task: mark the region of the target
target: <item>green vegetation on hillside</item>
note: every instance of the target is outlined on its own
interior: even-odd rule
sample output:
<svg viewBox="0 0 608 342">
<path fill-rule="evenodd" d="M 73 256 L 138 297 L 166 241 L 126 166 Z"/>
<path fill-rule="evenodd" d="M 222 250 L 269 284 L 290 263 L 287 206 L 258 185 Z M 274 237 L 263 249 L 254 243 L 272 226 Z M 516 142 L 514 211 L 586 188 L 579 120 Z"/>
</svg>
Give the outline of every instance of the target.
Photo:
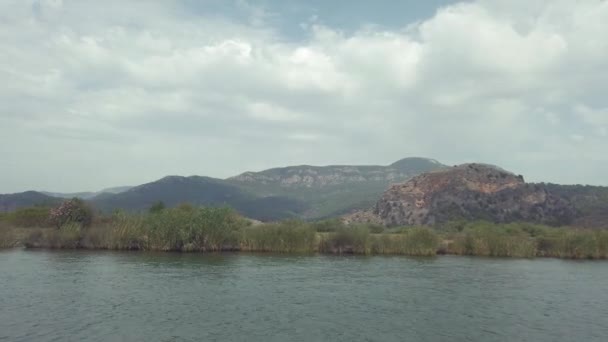
<svg viewBox="0 0 608 342">
<path fill-rule="evenodd" d="M 26 191 L 26 192 L 11 194 L 0 194 L 0 212 L 8 212 L 13 211 L 20 208 L 36 206 L 53 206 L 57 205 L 62 202 L 62 199 L 57 198 L 49 196 L 39 192 L 31 191 Z"/>
<path fill-rule="evenodd" d="M 608 187 L 583 185 L 562 185 L 549 183 L 547 184 L 541 184 L 550 192 L 560 196 L 570 201 L 578 211 L 580 216 L 576 222 L 577 225 L 588 227 L 596 227 L 608 224 Z"/>
<path fill-rule="evenodd" d="M 80 220 L 67 220 L 58 228 L 50 226 L 46 221 L 40 221 L 42 209 L 20 211 L 17 215 L 0 215 L 0 247 L 24 246 L 30 248 L 74 248 L 128 250 L 150 250 L 191 252 L 236 251 L 297 253 L 374 254 L 394 254 L 420 256 L 432 256 L 438 254 L 472 255 L 502 257 L 551 257 L 585 259 L 595 259 L 608 258 L 608 231 L 550 227 L 525 223 L 495 224 L 484 222 L 451 222 L 433 229 L 426 227 L 400 227 L 388 229 L 379 226 L 361 225 L 348 226 L 335 219 L 313 223 L 295 220 L 264 224 L 251 222 L 228 208 L 201 208 L 185 204 L 174 208 L 159 208 L 151 212 L 135 214 L 118 211 L 107 217 L 97 216 L 89 227 Z M 31 222 L 32 227 L 23 226 L 24 222 Z"/>
<path fill-rule="evenodd" d="M 94 206 L 104 212 L 110 212 L 117 209 L 121 209 L 133 212 L 142 212 L 148 210 L 151 206 L 160 201 L 169 208 L 184 202 L 188 202 L 195 205 L 215 207 L 230 206 L 242 215 L 259 220 L 267 221 L 278 220 L 296 217 L 307 208 L 304 204 L 296 200 L 288 198 L 261 196 L 240 188 L 223 180 L 214 178 L 194 176 L 190 177 L 170 176 L 157 181 L 134 187 L 124 192 L 114 195 L 102 196 L 91 201 Z"/>
</svg>

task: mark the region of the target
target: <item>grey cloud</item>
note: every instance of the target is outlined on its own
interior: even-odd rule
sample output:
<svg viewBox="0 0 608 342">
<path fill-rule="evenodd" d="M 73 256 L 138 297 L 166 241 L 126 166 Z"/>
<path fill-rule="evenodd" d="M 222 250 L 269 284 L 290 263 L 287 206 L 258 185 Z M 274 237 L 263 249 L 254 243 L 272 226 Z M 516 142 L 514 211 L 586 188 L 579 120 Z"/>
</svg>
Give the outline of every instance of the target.
<svg viewBox="0 0 608 342">
<path fill-rule="evenodd" d="M 0 151 L 5 157 L 0 170 L 0 192 L 20 191 L 32 188 L 62 191 L 92 190 L 119 184 L 135 184 L 172 174 L 198 174 L 225 177 L 247 170 L 290 164 L 366 163 L 384 164 L 409 155 L 426 156 L 448 163 L 478 161 L 498 164 L 534 180 L 604 184 L 608 158 L 604 156 L 608 126 L 604 90 L 608 63 L 608 3 L 593 1 L 482 1 L 458 3 L 438 9 L 434 16 L 404 23 L 399 30 L 371 24 L 349 31 L 312 21 L 307 27 L 307 38 L 291 39 L 272 24 L 277 20 L 272 7 L 261 9 L 249 1 L 237 9 L 238 15 L 223 17 L 200 10 L 188 12 L 194 5 L 180 2 L 50 1 L 1 3 L 0 16 L 8 29 L 0 30 L 0 75 L 6 80 L 0 88 Z M 253 21 L 238 22 L 244 16 Z"/>
</svg>

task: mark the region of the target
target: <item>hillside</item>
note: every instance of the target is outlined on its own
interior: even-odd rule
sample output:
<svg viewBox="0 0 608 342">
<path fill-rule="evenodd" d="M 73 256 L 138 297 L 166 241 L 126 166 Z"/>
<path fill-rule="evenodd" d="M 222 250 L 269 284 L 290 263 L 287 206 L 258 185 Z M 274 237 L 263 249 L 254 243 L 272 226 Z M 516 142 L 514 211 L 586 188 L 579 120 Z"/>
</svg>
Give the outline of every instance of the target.
<svg viewBox="0 0 608 342">
<path fill-rule="evenodd" d="M 44 194 L 40 192 L 32 191 L 25 192 L 12 194 L 0 194 L 0 212 L 7 212 L 15 210 L 19 208 L 25 207 L 38 206 L 53 206 L 61 202 L 61 199 L 49 196 Z"/>
<path fill-rule="evenodd" d="M 382 193 L 390 184 L 404 181 L 423 172 L 445 168 L 446 166 L 432 159 L 420 158 L 405 158 L 387 166 L 371 165 L 347 165 L 313 166 L 306 165 L 275 168 L 259 172 L 247 172 L 226 180 L 231 183 L 256 194 L 268 196 L 285 196 L 307 203 L 310 208 L 304 214 L 304 218 L 320 218 L 343 214 L 356 209 L 366 208 L 373 204 Z"/>
<path fill-rule="evenodd" d="M 574 224 L 583 227 L 608 227 L 608 187 L 584 185 L 565 185 L 546 183 L 539 184 L 544 187 L 549 191 L 558 195 L 570 201 L 574 206 L 579 214 Z"/>
<path fill-rule="evenodd" d="M 70 193 L 48 192 L 41 192 L 44 194 L 52 197 L 68 199 L 77 197 L 83 199 L 91 199 L 98 196 L 105 194 L 116 194 L 121 193 L 128 190 L 132 188 L 131 186 L 120 186 L 118 187 L 114 187 L 105 189 L 95 192 L 82 192 Z"/>
<path fill-rule="evenodd" d="M 233 207 L 245 216 L 261 220 L 275 220 L 289 218 L 315 219 L 339 215 L 371 206 L 390 184 L 406 180 L 422 172 L 439 169 L 445 166 L 431 159 L 419 158 L 406 158 L 386 166 L 368 166 L 344 165 L 322 166 L 294 166 L 271 169 L 259 172 L 248 172 L 225 180 L 196 176 L 189 177 L 169 176 L 154 182 L 134 187 L 118 187 L 95 192 L 39 194 L 44 198 L 6 202 L 5 207 L 10 210 L 44 201 L 57 203 L 66 198 L 78 197 L 88 200 L 98 209 L 107 212 L 118 208 L 133 211 L 148 209 L 155 202 L 162 201 L 169 207 L 185 202 L 189 202 L 196 205 L 215 206 L 226 205 Z"/>
<path fill-rule="evenodd" d="M 187 177 L 169 176 L 153 182 L 134 187 L 118 187 L 91 193 L 53 194 L 57 197 L 33 191 L 18 194 L 0 195 L 0 211 L 11 211 L 21 207 L 58 204 L 65 198 L 80 197 L 89 201 L 98 209 L 108 212 L 118 208 L 133 211 L 147 210 L 153 203 L 160 201 L 171 207 L 185 202 L 207 206 L 231 206 L 244 215 L 262 221 L 277 220 L 289 218 L 318 219 L 347 215 L 350 220 L 375 222 L 389 225 L 400 224 L 430 224 L 456 218 L 483 219 L 499 222 L 519 220 L 548 223 L 572 221 L 576 226 L 591 227 L 608 226 L 608 187 L 547 184 L 527 184 L 519 177 L 498 167 L 484 164 L 468 164 L 456 167 L 448 167 L 432 159 L 418 158 L 406 158 L 386 166 L 368 165 L 292 166 L 245 173 L 225 180 L 198 176 Z"/>
<path fill-rule="evenodd" d="M 477 220 L 486 220 L 499 223 L 521 221 L 551 224 L 570 224 L 576 216 L 576 210 L 569 201 L 551 192 L 539 185 L 525 183 L 522 176 L 518 176 L 493 166 L 481 164 L 465 164 L 451 168 L 422 174 L 404 183 L 393 185 L 382 195 L 371 210 L 347 216 L 346 221 L 370 221 L 390 226 L 401 225 L 431 225 L 456 219 Z"/>
<path fill-rule="evenodd" d="M 297 201 L 286 198 L 262 196 L 256 196 L 220 179 L 196 176 L 187 177 L 175 176 L 168 176 L 157 181 L 134 187 L 124 192 L 116 194 L 105 193 L 90 200 L 96 208 L 106 212 L 116 209 L 121 209 L 139 211 L 148 209 L 151 205 L 159 201 L 170 207 L 186 202 L 194 205 L 211 206 L 230 206 L 245 216 L 260 220 L 275 220 L 288 218 L 296 216 L 306 209 L 305 205 Z"/>
</svg>

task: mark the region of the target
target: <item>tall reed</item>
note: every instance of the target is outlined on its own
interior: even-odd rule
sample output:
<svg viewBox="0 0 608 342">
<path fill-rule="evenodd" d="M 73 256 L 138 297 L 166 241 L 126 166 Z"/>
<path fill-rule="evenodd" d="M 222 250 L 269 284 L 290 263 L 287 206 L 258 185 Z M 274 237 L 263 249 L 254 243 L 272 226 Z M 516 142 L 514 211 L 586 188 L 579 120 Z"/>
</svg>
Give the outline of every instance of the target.
<svg viewBox="0 0 608 342">
<path fill-rule="evenodd" d="M 300 221 L 286 221 L 288 222 L 274 223 L 248 227 L 242 230 L 240 237 L 240 249 L 244 251 L 294 253 L 311 253 L 317 251 L 317 239 L 315 230 L 310 225 Z"/>
</svg>

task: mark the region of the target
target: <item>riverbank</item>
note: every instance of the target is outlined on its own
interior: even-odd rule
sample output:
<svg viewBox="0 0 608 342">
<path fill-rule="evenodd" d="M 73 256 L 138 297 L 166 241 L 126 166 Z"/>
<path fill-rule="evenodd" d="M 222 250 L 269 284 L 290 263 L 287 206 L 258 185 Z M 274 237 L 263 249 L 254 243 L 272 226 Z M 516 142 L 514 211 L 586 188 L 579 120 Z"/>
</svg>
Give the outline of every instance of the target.
<svg viewBox="0 0 608 342">
<path fill-rule="evenodd" d="M 383 227 L 364 225 L 344 225 L 338 220 L 317 222 L 287 221 L 276 223 L 255 223 L 243 218 L 226 208 L 204 208 L 182 207 L 152 213 L 138 214 L 117 213 L 109 217 L 97 217 L 89 227 L 72 221 L 57 227 L 37 227 L 21 226 L 7 222 L 0 223 L 0 247 L 7 248 L 21 246 L 28 248 L 135 250 L 194 252 L 232 251 L 289 253 L 312 253 L 429 256 L 444 254 L 501 257 L 548 257 L 582 259 L 608 259 L 608 231 L 550 227 L 523 223 L 505 224 L 501 225 L 484 222 L 460 222 L 432 228 L 426 227 L 403 227 L 387 229 Z"/>
</svg>

